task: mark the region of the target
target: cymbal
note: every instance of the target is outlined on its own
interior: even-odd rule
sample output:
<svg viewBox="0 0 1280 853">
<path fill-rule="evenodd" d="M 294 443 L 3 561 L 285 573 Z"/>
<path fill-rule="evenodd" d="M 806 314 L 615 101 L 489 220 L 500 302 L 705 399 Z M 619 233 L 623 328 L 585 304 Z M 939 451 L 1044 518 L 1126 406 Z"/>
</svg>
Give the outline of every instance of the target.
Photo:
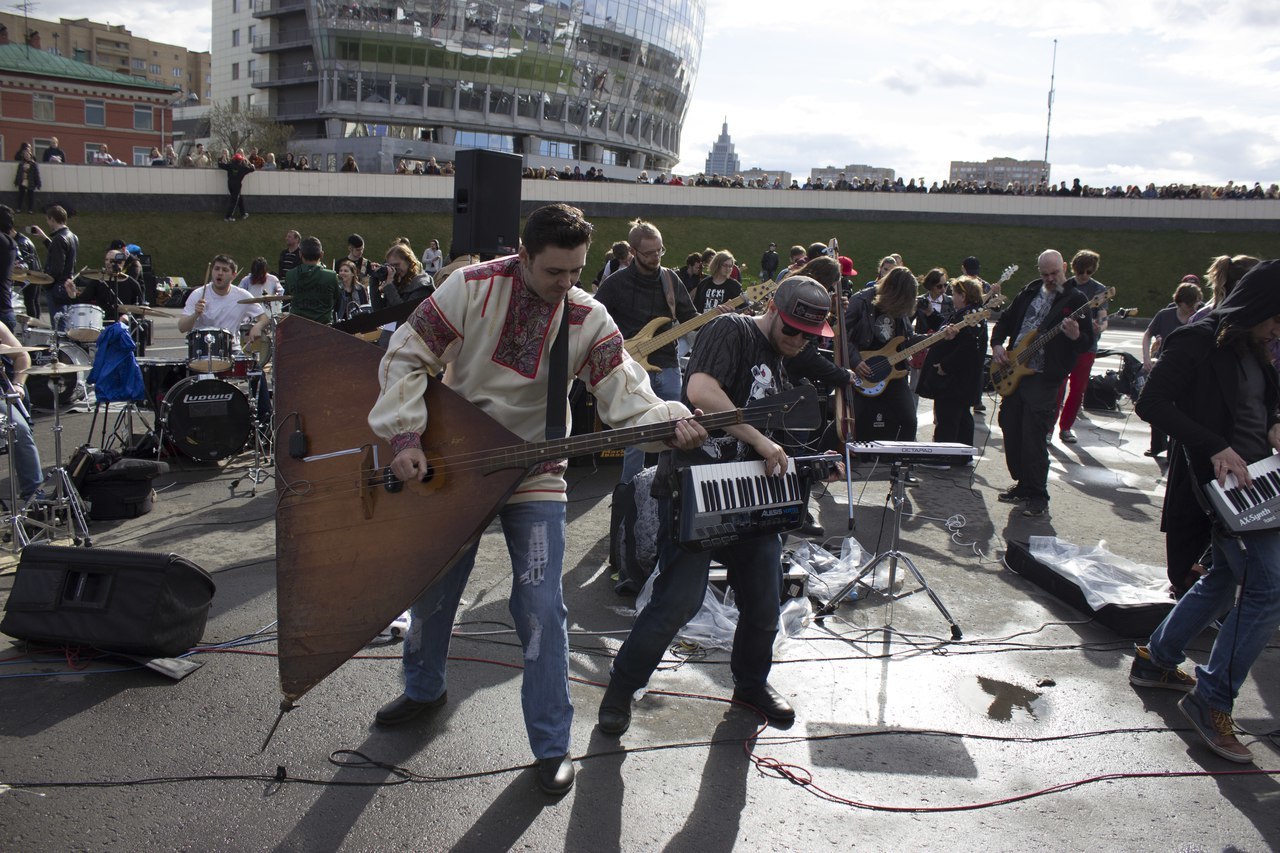
<svg viewBox="0 0 1280 853">
<path fill-rule="evenodd" d="M 47 274 L 38 271 L 24 270 L 15 270 L 11 276 L 13 281 L 22 281 L 40 285 L 48 285 L 53 283 L 52 277 Z"/>
<path fill-rule="evenodd" d="M 0 345 L 0 356 L 7 355 L 12 355 L 23 352 L 27 352 L 44 351 L 48 349 L 48 346 L 18 346 Z"/>
<path fill-rule="evenodd" d="M 117 309 L 121 312 L 146 316 L 153 316 L 165 318 L 171 318 L 177 315 L 146 305 L 120 304 Z"/>
<path fill-rule="evenodd" d="M 291 297 L 287 295 L 268 295 L 260 297 L 253 297 L 245 299 L 237 300 L 237 304 L 262 304 L 274 302 L 283 302 L 290 301 Z"/>
<path fill-rule="evenodd" d="M 29 376 L 59 376 L 92 371 L 92 365 L 68 364 L 60 362 L 55 362 L 30 368 L 25 372 Z"/>
<path fill-rule="evenodd" d="M 50 325 L 36 317 L 32 317 L 24 313 L 17 313 L 16 318 L 19 323 L 33 329 L 51 329 Z"/>
<path fill-rule="evenodd" d="M 106 275 L 103 271 L 94 269 L 84 269 L 78 273 L 76 277 L 81 278 L 98 281 L 104 280 Z"/>
</svg>

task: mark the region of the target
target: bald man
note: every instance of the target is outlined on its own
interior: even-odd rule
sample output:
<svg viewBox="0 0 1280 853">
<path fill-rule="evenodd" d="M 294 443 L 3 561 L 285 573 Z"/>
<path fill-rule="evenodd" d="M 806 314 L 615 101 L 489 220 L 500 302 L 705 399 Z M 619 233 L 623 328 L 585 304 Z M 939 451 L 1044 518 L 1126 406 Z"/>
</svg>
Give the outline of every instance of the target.
<svg viewBox="0 0 1280 853">
<path fill-rule="evenodd" d="M 1024 517 L 1039 517 L 1048 513 L 1048 438 L 1054 427 L 1057 388 L 1070 372 L 1079 355 L 1092 349 L 1094 334 L 1092 322 L 1080 323 L 1071 315 L 1088 301 L 1073 279 L 1065 277 L 1062 254 L 1052 249 L 1043 251 L 1038 258 L 1039 277 L 1018 293 L 995 325 L 991 338 L 993 362 L 1001 365 L 1009 363 L 1006 341 L 1013 350 L 1035 331 L 1042 336 L 1060 325 L 1062 330 L 1027 364 L 1036 372 L 1023 377 L 1013 392 L 1002 399 L 998 419 L 1003 435 L 1006 464 L 1015 483 L 998 497 L 1002 503 L 1021 504 Z"/>
</svg>

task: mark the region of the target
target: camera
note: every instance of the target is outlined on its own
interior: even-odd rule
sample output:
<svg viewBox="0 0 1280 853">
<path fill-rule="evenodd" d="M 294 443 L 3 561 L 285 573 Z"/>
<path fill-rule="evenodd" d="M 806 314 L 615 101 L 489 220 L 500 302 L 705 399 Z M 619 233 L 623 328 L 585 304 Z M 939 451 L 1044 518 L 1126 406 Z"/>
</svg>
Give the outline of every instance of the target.
<svg viewBox="0 0 1280 853">
<path fill-rule="evenodd" d="M 370 283 L 380 285 L 385 282 L 392 271 L 391 266 L 383 265 L 371 271 L 369 275 L 369 279 Z"/>
</svg>

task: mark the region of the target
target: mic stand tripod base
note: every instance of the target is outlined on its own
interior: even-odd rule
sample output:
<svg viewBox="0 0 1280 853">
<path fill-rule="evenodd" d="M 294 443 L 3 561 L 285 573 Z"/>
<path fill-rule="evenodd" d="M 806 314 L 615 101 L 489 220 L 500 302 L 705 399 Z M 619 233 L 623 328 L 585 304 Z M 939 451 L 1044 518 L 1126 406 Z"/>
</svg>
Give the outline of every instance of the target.
<svg viewBox="0 0 1280 853">
<path fill-rule="evenodd" d="M 893 504 L 894 517 L 889 550 L 878 555 L 824 605 L 815 612 L 815 618 L 820 619 L 833 614 L 843 600 L 868 575 L 874 572 L 883 561 L 887 560 L 889 565 L 887 596 L 894 601 L 924 591 L 951 627 L 951 639 L 958 642 L 963 636 L 961 628 L 911 559 L 898 549 L 902 521 L 906 500 L 905 488 L 910 474 L 910 462 L 894 462 L 891 471 L 891 485 L 890 498 Z M 894 595 L 893 590 L 899 561 L 907 567 L 919 585 L 916 589 Z"/>
</svg>

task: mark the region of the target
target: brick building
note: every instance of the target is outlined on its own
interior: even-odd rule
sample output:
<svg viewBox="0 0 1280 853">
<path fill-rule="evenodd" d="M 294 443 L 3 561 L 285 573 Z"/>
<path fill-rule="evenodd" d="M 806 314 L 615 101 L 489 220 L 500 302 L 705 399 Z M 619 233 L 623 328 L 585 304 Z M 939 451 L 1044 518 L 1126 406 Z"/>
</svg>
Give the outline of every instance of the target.
<svg viewBox="0 0 1280 853">
<path fill-rule="evenodd" d="M 58 138 L 70 164 L 92 163 L 96 153 L 106 147 L 114 158 L 135 165 L 148 165 L 150 148 L 162 148 L 172 141 L 172 105 L 181 91 L 177 88 L 121 74 L 41 50 L 36 45 L 0 44 L 0 159 L 11 160 L 23 141 L 32 143 L 39 161 L 53 136 Z"/>
</svg>

